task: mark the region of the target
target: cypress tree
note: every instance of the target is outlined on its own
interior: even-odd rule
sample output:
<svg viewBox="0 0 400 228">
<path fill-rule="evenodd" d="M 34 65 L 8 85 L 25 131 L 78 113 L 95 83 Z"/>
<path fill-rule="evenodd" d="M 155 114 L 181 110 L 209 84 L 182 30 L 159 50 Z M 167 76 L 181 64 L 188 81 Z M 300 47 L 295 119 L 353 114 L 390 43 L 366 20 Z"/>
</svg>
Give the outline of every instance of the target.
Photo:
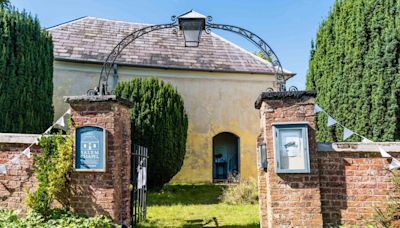
<svg viewBox="0 0 400 228">
<path fill-rule="evenodd" d="M 0 8 L 0 92 L 0 132 L 31 133 L 41 133 L 49 127 L 53 120 L 53 111 L 52 100 L 53 86 L 52 82 L 53 72 L 53 46 L 51 37 L 49 33 L 41 29 L 38 19 L 31 16 L 25 12 L 20 12 L 14 9 Z"/>
<path fill-rule="evenodd" d="M 169 182 L 176 173 L 181 169 L 186 151 L 186 145 L 188 122 L 188 118 L 184 107 L 184 103 L 181 97 L 175 88 L 171 85 L 155 78 L 136 78 L 129 81 L 118 82 L 115 90 L 117 95 L 130 100 L 135 104 L 131 111 L 131 117 L 132 143 L 141 145 L 147 147 L 149 152 L 148 167 L 148 179 L 147 183 L 150 188 L 158 188 Z"/>
<path fill-rule="evenodd" d="M 400 77 L 399 61 L 400 53 L 400 3 L 395 0 L 337 0 L 328 16 L 321 24 L 317 33 L 316 39 L 312 46 L 307 77 L 307 89 L 315 89 L 317 93 L 316 102 L 336 119 L 347 127 L 375 141 L 396 141 L 400 139 L 400 111 L 399 107 Z M 317 141 L 341 141 L 343 129 L 336 126 L 327 127 L 325 114 L 317 114 Z M 348 140 L 353 141 L 360 140 L 356 135 Z"/>
</svg>

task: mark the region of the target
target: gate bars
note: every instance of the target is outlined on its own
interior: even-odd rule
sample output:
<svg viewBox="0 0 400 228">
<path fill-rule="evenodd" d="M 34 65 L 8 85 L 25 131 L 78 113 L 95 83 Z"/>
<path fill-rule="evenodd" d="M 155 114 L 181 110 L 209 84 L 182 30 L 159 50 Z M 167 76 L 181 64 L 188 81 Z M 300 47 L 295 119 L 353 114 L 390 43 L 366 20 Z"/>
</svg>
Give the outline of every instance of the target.
<svg viewBox="0 0 400 228">
<path fill-rule="evenodd" d="M 147 169 L 148 149 L 145 147 L 139 145 L 133 144 L 133 151 L 131 155 L 131 168 L 132 184 L 133 188 L 131 192 L 131 217 L 132 215 L 131 225 L 135 226 L 146 218 L 147 208 Z"/>
</svg>

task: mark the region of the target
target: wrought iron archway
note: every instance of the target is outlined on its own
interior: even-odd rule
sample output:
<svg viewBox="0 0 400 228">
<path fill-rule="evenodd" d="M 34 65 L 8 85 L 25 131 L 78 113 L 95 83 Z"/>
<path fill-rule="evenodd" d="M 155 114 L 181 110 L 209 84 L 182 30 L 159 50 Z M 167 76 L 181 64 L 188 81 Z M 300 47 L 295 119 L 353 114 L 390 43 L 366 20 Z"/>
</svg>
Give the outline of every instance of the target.
<svg viewBox="0 0 400 228">
<path fill-rule="evenodd" d="M 155 25 L 144 27 L 133 32 L 121 40 L 113 49 L 104 62 L 100 75 L 98 85 L 96 88 L 88 90 L 88 95 L 108 95 L 112 93 L 108 89 L 108 79 L 113 69 L 113 67 L 117 59 L 125 48 L 136 39 L 144 35 L 154 31 L 165 29 L 173 28 L 173 33 L 177 33 L 177 27 L 179 27 L 178 21 L 176 16 L 171 16 L 172 23 Z M 222 24 L 218 24 L 212 23 L 212 17 L 208 15 L 205 27 L 206 33 L 210 33 L 212 29 L 218 29 L 235 33 L 245 38 L 258 47 L 261 52 L 266 56 L 274 71 L 276 79 L 274 86 L 279 92 L 286 91 L 286 81 L 284 71 L 280 61 L 278 57 L 269 45 L 260 37 L 254 33 L 246 29 L 237 26 Z M 297 91 L 297 87 L 291 86 L 288 91 Z M 274 91 L 274 88 L 268 88 L 267 91 Z"/>
</svg>

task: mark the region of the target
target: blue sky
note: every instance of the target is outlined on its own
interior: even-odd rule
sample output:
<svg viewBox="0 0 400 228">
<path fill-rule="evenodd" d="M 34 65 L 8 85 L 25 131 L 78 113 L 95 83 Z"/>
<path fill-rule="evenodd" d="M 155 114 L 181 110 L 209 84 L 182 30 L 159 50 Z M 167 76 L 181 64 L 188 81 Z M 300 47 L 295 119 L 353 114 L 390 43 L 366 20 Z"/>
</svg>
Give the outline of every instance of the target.
<svg viewBox="0 0 400 228">
<path fill-rule="evenodd" d="M 263 38 L 272 48 L 278 56 L 284 67 L 298 74 L 288 81 L 288 85 L 295 85 L 300 89 L 304 89 L 311 43 L 321 22 L 327 15 L 335 0 L 211 0 L 10 0 L 17 9 L 24 9 L 39 17 L 43 27 L 51 26 L 84 16 L 93 16 L 105 18 L 147 23 L 161 23 L 170 22 L 171 15 L 178 15 L 187 11 L 193 9 L 205 15 L 211 15 L 216 23 L 231 24 L 246 28 Z M 251 51 L 258 50 L 252 44 L 237 35 L 220 32 L 216 32 L 235 43 Z"/>
</svg>

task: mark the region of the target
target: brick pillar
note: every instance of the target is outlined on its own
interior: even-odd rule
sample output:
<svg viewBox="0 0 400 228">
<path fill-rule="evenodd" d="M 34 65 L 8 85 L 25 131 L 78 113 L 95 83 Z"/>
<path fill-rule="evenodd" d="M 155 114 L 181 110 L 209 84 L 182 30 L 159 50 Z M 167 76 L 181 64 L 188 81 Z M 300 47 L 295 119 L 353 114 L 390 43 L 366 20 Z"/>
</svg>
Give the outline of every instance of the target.
<svg viewBox="0 0 400 228">
<path fill-rule="evenodd" d="M 313 113 L 315 92 L 299 91 L 294 92 L 265 92 L 260 95 L 256 102 L 256 108 L 260 110 L 260 128 L 261 132 L 258 138 L 258 143 L 266 143 L 268 169 L 258 169 L 260 208 L 260 213 L 261 227 L 322 227 L 323 223 L 321 214 L 320 185 L 317 154 L 316 150 L 315 133 L 315 117 Z M 309 149 L 310 165 L 310 173 L 295 174 L 291 173 L 279 174 L 275 172 L 275 160 L 273 137 L 273 123 L 278 123 L 291 122 L 308 122 L 308 128 Z"/>
<path fill-rule="evenodd" d="M 128 101 L 112 95 L 108 96 L 75 96 L 65 97 L 65 101 L 71 105 L 71 119 L 75 127 L 90 126 L 103 127 L 106 131 L 107 136 L 106 165 L 106 172 L 80 172 L 74 171 L 71 177 L 71 196 L 70 200 L 71 208 L 74 212 L 85 214 L 90 216 L 99 215 L 103 215 L 111 217 L 115 223 L 129 225 L 130 219 L 130 192 L 128 189 L 131 177 L 130 171 L 131 161 L 130 157 L 131 153 L 131 130 L 129 109 L 133 105 Z M 71 133 L 74 140 L 75 138 L 75 128 L 72 128 Z"/>
</svg>

